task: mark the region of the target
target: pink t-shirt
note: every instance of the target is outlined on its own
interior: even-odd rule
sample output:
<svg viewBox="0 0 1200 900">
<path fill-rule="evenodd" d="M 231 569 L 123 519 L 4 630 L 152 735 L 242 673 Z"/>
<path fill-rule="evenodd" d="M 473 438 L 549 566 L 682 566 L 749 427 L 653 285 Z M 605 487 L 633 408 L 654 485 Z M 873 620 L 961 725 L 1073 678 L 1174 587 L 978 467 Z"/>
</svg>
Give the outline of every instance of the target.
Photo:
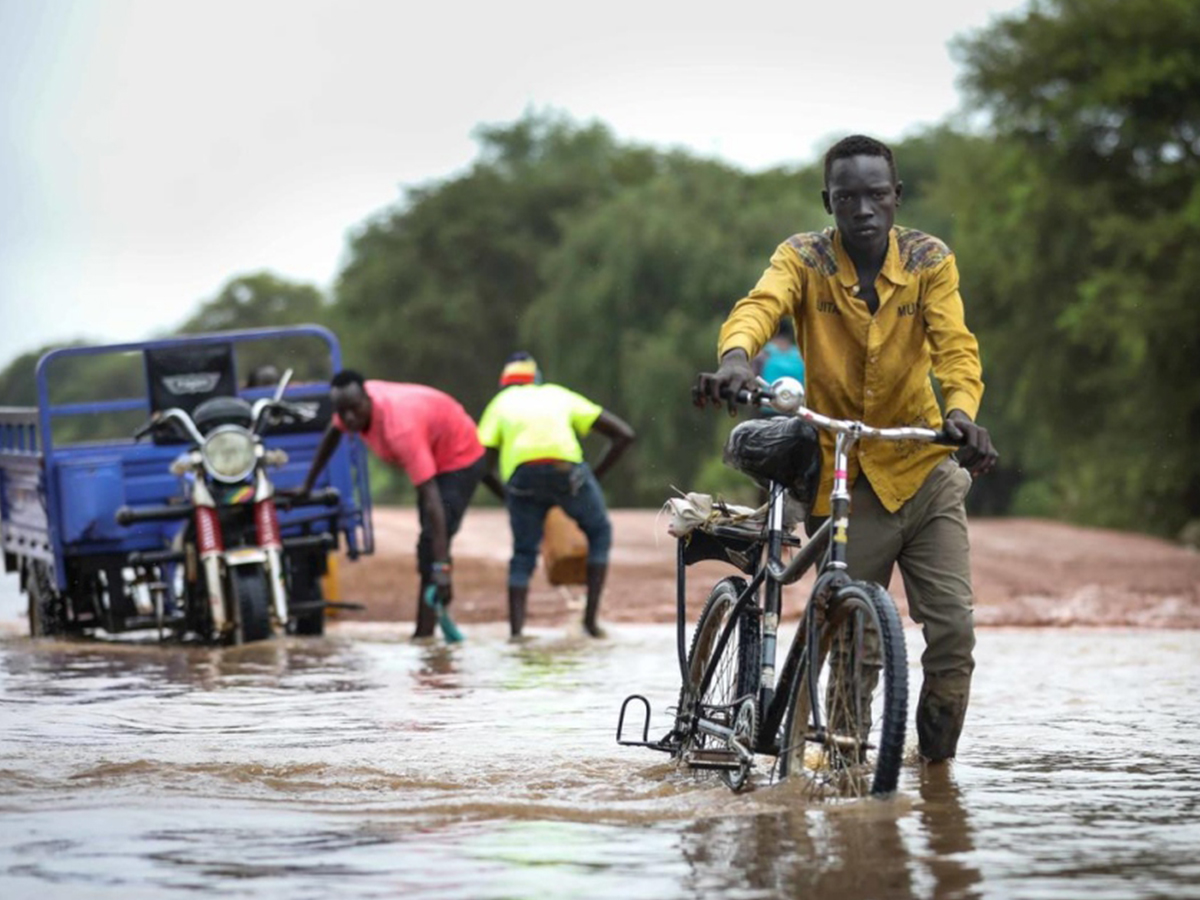
<svg viewBox="0 0 1200 900">
<path fill-rule="evenodd" d="M 474 421 L 460 404 L 446 393 L 424 385 L 367 380 L 363 386 L 372 402 L 371 426 L 359 435 L 379 458 L 405 470 L 414 485 L 420 485 L 436 475 L 468 467 L 480 458 L 484 451 L 478 439 Z M 333 420 L 336 428 L 346 430 L 336 413 Z"/>
</svg>

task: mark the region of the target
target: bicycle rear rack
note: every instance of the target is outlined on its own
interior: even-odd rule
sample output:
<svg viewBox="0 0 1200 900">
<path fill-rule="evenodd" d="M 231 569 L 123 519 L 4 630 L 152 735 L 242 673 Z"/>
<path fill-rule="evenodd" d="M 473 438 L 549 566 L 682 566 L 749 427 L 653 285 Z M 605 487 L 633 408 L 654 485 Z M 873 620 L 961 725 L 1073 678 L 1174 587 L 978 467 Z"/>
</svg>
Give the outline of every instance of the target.
<svg viewBox="0 0 1200 900">
<path fill-rule="evenodd" d="M 672 740 L 675 736 L 674 729 L 659 741 L 649 741 L 648 732 L 651 715 L 651 708 L 648 700 L 642 695 L 634 694 L 627 697 L 623 702 L 620 709 L 616 738 L 619 745 L 645 747 L 653 750 L 675 754 L 679 748 L 678 740 Z M 640 701 L 644 707 L 644 716 L 641 740 L 629 740 L 623 739 L 624 721 L 628 705 L 632 701 Z"/>
</svg>

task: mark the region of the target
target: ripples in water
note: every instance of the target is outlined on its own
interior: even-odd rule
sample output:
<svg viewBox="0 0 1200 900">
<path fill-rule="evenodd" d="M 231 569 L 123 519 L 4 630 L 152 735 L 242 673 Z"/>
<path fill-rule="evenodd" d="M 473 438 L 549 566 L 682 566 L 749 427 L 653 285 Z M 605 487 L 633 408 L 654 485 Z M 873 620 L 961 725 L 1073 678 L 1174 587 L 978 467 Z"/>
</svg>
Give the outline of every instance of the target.
<svg viewBox="0 0 1200 900">
<path fill-rule="evenodd" d="M 386 626 L 355 626 L 320 640 L 288 639 L 233 650 L 10 640 L 0 643 L 0 880 L 5 896 L 161 897 L 179 891 L 258 897 L 367 897 L 403 894 L 426 897 L 749 897 L 836 896 L 961 897 L 1195 896 L 1200 882 L 1200 786 L 1195 707 L 1200 635 L 1161 632 L 981 631 L 973 703 L 961 761 L 951 770 L 907 766 L 897 799 L 816 806 L 789 785 L 766 785 L 736 797 L 714 780 L 691 777 L 647 751 L 619 748 L 613 741 L 617 705 L 628 692 L 646 693 L 659 709 L 651 733 L 667 730 L 664 710 L 677 692 L 673 631 L 660 627 L 617 627 L 608 641 L 594 642 L 544 632 L 528 644 L 508 644 L 499 629 L 475 628 L 464 646 L 414 645 Z M 912 659 L 919 659 L 920 637 L 910 633 Z"/>
</svg>

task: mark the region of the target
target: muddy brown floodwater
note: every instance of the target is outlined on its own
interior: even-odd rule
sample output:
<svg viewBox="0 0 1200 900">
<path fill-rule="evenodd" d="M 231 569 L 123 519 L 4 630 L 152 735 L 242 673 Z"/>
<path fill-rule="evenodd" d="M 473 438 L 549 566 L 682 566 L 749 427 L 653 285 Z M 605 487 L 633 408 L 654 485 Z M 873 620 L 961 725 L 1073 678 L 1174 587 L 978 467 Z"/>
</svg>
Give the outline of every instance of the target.
<svg viewBox="0 0 1200 900">
<path fill-rule="evenodd" d="M 641 589 L 624 574 L 615 579 L 606 640 L 578 636 L 572 599 L 542 587 L 543 608 L 524 644 L 506 641 L 502 608 L 463 585 L 457 601 L 469 637 L 460 645 L 410 643 L 408 622 L 341 620 L 321 639 L 289 638 L 225 649 L 88 641 L 30 641 L 11 581 L 0 581 L 0 897 L 5 898 L 440 898 L 1042 898 L 1200 898 L 1200 715 L 1200 631 L 1177 627 L 1196 615 L 1192 559 L 1163 543 L 1097 532 L 1095 551 L 1075 544 L 1031 556 L 1074 573 L 1069 595 L 1054 595 L 1034 580 L 1022 598 L 1037 624 L 1079 620 L 1142 599 L 1161 628 L 980 628 L 971 713 L 956 765 L 928 771 L 909 761 L 894 799 L 821 804 L 770 778 L 770 761 L 760 757 L 751 791 L 735 796 L 716 779 L 690 776 L 649 751 L 614 744 L 618 704 L 627 693 L 641 692 L 654 704 L 651 735 L 664 733 L 679 686 L 672 627 L 655 621 L 672 602 L 670 576 L 653 557 Z M 1117 573 L 1130 549 L 1159 562 L 1161 581 L 1099 582 L 1100 556 Z M 1068 529 L 1029 522 L 995 544 L 1015 559 Z M 620 545 L 613 575 L 637 552 L 671 554 L 665 538 L 657 548 Z M 1004 557 L 977 553 L 975 563 L 1005 572 Z M 504 573 L 502 549 L 479 572 Z M 919 659 L 921 635 L 908 631 L 910 661 Z M 982 595 L 980 613 L 1005 605 Z M 409 584 L 398 577 L 390 591 L 407 595 Z"/>
<path fill-rule="evenodd" d="M 477 625 L 463 646 L 415 645 L 403 639 L 401 625 L 348 625 L 324 639 L 288 639 L 228 650 L 5 640 L 0 647 L 0 896 L 15 898 L 143 898 L 229 896 L 248 898 L 706 898 L 875 897 L 1200 897 L 1200 728 L 1196 714 L 1200 632 L 992 629 L 981 632 L 971 720 L 955 768 L 930 774 L 909 763 L 894 800 L 814 804 L 787 785 L 770 785 L 768 761 L 761 758 L 754 790 L 734 796 L 719 781 L 689 777 L 649 751 L 614 745 L 617 705 L 626 692 L 642 691 L 655 703 L 654 734 L 667 730 L 666 708 L 677 692 L 672 630 L 662 625 L 617 625 L 601 643 L 538 628 L 528 644 L 510 645 L 497 625 Z M 920 635 L 909 633 L 914 660 Z"/>
</svg>

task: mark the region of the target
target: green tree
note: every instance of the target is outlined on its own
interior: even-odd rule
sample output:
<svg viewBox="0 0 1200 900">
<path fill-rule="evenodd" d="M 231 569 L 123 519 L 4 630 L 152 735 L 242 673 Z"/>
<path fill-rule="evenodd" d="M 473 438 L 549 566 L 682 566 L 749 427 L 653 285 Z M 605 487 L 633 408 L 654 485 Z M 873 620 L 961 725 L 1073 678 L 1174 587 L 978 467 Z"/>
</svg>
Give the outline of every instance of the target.
<svg viewBox="0 0 1200 900">
<path fill-rule="evenodd" d="M 1194 299 L 1200 272 L 1200 6 L 1190 0 L 1048 0 L 959 42 L 958 51 L 966 67 L 965 84 L 971 101 L 990 116 L 989 133 L 947 166 L 943 197 L 958 197 L 957 248 L 980 321 L 992 389 L 1003 392 L 1003 449 L 1030 470 L 1019 509 L 1060 514 L 1098 524 L 1173 531 L 1200 512 L 1200 464 L 1192 449 L 1200 437 L 1200 381 L 1194 375 L 1200 340 L 1200 306 Z"/>
<path fill-rule="evenodd" d="M 328 324 L 332 318 L 331 309 L 319 289 L 312 285 L 288 280 L 265 271 L 232 277 L 214 297 L 205 301 L 178 329 L 180 333 L 191 334 L 308 324 Z M 235 348 L 237 370 L 244 383 L 250 372 L 260 366 L 273 365 L 281 372 L 292 368 L 295 380 L 324 381 L 332 376 L 326 344 L 318 338 L 298 336 L 240 343 Z"/>
<path fill-rule="evenodd" d="M 777 243 L 804 225 L 820 222 L 819 191 L 803 194 L 804 176 L 778 170 L 751 177 L 724 165 L 674 154 L 664 157 L 661 174 L 571 218 L 562 242 L 544 260 L 545 287 L 523 318 L 522 339 L 538 356 L 549 379 L 569 385 L 629 419 L 640 437 L 631 454 L 632 474 L 608 489 L 617 503 L 662 503 L 672 485 L 692 490 L 706 461 L 717 455 L 726 429 L 718 417 L 700 415 L 691 405 L 689 391 L 697 372 L 715 367 L 718 327 L 732 305 L 759 277 Z"/>
<path fill-rule="evenodd" d="M 35 375 L 37 362 L 42 356 L 59 345 L 46 345 L 36 350 L 21 354 L 10 362 L 0 374 L 0 405 L 19 406 L 34 406 L 37 402 Z"/>
<path fill-rule="evenodd" d="M 477 416 L 493 392 L 503 359 L 517 346 L 520 319 L 542 286 L 541 264 L 545 255 L 561 241 L 567 216 L 652 175 L 658 160 L 653 151 L 619 145 L 603 125 L 576 126 L 560 116 L 530 114 L 510 125 L 480 128 L 481 156 L 464 175 L 408 192 L 404 202 L 367 222 L 351 239 L 349 260 L 337 283 L 336 325 L 345 336 L 349 362 L 370 376 L 427 383 L 451 391 Z"/>
<path fill-rule="evenodd" d="M 286 280 L 266 271 L 232 277 L 214 297 L 205 301 L 177 330 L 187 334 L 324 322 L 328 317 L 328 308 L 321 293 L 315 286 Z"/>
</svg>

